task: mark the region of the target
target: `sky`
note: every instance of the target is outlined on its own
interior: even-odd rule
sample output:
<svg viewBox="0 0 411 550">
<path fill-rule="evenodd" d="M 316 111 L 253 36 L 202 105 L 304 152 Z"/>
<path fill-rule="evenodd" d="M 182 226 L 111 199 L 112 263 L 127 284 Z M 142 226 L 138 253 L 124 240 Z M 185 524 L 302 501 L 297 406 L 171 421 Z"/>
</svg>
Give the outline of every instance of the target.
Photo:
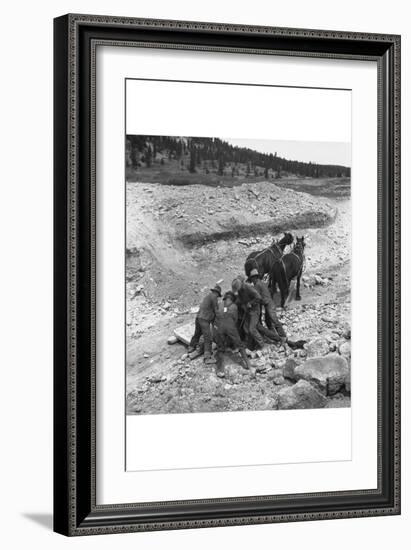
<svg viewBox="0 0 411 550">
<path fill-rule="evenodd" d="M 288 141 L 261 139 L 241 139 L 221 138 L 230 144 L 241 147 L 247 147 L 254 150 L 265 153 L 277 153 L 277 156 L 292 160 L 322 164 L 334 164 L 344 166 L 351 166 L 351 144 L 343 142 Z"/>
</svg>

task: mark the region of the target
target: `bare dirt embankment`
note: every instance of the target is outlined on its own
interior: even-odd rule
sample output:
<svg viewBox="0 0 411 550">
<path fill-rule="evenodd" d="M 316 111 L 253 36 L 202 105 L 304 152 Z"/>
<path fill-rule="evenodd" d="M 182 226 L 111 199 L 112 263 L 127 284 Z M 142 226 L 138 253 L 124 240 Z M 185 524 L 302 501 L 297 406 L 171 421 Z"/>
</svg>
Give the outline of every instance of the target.
<svg viewBox="0 0 411 550">
<path fill-rule="evenodd" d="M 171 186 L 133 182 L 127 184 L 127 249 L 126 258 L 127 328 L 127 409 L 129 414 L 146 413 L 261 409 L 276 408 L 278 393 L 292 383 L 282 376 L 285 360 L 301 353 L 268 346 L 264 357 L 255 357 L 255 368 L 248 372 L 241 368 L 238 356 L 228 357 L 227 377 L 221 380 L 216 377 L 212 368 L 203 365 L 201 358 L 191 362 L 184 357 L 185 348 L 182 344 L 167 345 L 167 338 L 177 326 L 194 320 L 194 309 L 210 286 L 224 278 L 223 289 L 228 289 L 235 274 L 243 272 L 244 262 L 249 252 L 267 247 L 283 231 L 307 235 L 306 264 L 303 281 L 301 302 L 294 302 L 292 290 L 287 310 L 279 314 L 291 338 L 311 340 L 320 335 L 328 346 L 327 351 L 337 350 L 346 343 L 350 321 L 350 200 L 333 199 L 329 188 L 326 198 L 277 186 L 268 181 L 228 188 L 214 188 L 201 185 Z M 349 400 L 342 392 L 329 397 L 326 406 L 348 405 Z"/>
</svg>

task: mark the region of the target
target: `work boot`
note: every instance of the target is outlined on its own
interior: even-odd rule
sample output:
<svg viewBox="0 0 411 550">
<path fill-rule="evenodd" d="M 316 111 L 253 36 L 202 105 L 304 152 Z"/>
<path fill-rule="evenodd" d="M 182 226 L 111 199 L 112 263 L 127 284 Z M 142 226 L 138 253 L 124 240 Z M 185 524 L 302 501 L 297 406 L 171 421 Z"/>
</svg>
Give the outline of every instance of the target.
<svg viewBox="0 0 411 550">
<path fill-rule="evenodd" d="M 222 352 L 217 354 L 216 369 L 216 375 L 221 378 L 225 377 L 224 361 Z"/>
<path fill-rule="evenodd" d="M 249 359 L 246 352 L 244 348 L 240 350 L 240 355 L 242 359 L 244 364 L 244 368 L 248 370 L 251 366 Z"/>
<path fill-rule="evenodd" d="M 190 359 L 192 360 L 195 359 L 201 355 L 202 355 L 203 351 L 198 347 L 196 347 L 192 352 L 188 354 Z"/>
<path fill-rule="evenodd" d="M 215 364 L 216 364 L 216 359 L 210 354 L 206 354 L 204 358 L 204 362 L 206 365 Z"/>
</svg>

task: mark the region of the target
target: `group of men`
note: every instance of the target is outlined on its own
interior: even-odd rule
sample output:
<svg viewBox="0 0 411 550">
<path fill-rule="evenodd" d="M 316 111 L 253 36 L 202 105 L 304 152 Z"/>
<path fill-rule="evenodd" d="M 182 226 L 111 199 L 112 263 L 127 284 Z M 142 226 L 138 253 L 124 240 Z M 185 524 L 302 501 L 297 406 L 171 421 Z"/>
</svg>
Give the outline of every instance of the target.
<svg viewBox="0 0 411 550">
<path fill-rule="evenodd" d="M 248 282 L 243 275 L 239 275 L 232 281 L 232 290 L 226 292 L 223 297 L 220 285 L 215 285 L 201 302 L 195 323 L 195 332 L 191 340 L 188 352 L 193 353 L 199 345 L 201 335 L 204 340 L 204 363 L 209 364 L 216 364 L 216 374 L 220 377 L 224 377 L 225 373 L 224 368 L 223 354 L 228 345 L 238 350 L 242 358 L 245 368 L 249 369 L 250 365 L 246 351 L 246 347 L 261 349 L 264 345 L 264 337 L 273 342 L 284 343 L 287 339 L 282 325 L 278 319 L 273 301 L 267 284 L 260 279 L 258 269 L 252 269 Z M 217 345 L 216 358 L 212 353 L 212 345 L 213 339 Z M 265 327 L 262 322 L 262 313 L 264 313 Z M 218 300 L 222 297 L 222 303 Z"/>
</svg>

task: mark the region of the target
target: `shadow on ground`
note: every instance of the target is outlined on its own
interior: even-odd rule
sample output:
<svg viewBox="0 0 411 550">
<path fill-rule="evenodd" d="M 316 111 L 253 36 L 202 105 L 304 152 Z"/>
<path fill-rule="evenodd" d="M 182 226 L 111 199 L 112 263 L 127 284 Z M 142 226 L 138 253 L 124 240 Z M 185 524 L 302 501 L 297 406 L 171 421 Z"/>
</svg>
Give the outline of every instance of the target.
<svg viewBox="0 0 411 550">
<path fill-rule="evenodd" d="M 53 518 L 52 514 L 44 513 L 43 514 L 39 513 L 24 513 L 23 516 L 24 517 L 36 523 L 41 526 L 50 530 L 52 530 L 53 526 Z"/>
</svg>

